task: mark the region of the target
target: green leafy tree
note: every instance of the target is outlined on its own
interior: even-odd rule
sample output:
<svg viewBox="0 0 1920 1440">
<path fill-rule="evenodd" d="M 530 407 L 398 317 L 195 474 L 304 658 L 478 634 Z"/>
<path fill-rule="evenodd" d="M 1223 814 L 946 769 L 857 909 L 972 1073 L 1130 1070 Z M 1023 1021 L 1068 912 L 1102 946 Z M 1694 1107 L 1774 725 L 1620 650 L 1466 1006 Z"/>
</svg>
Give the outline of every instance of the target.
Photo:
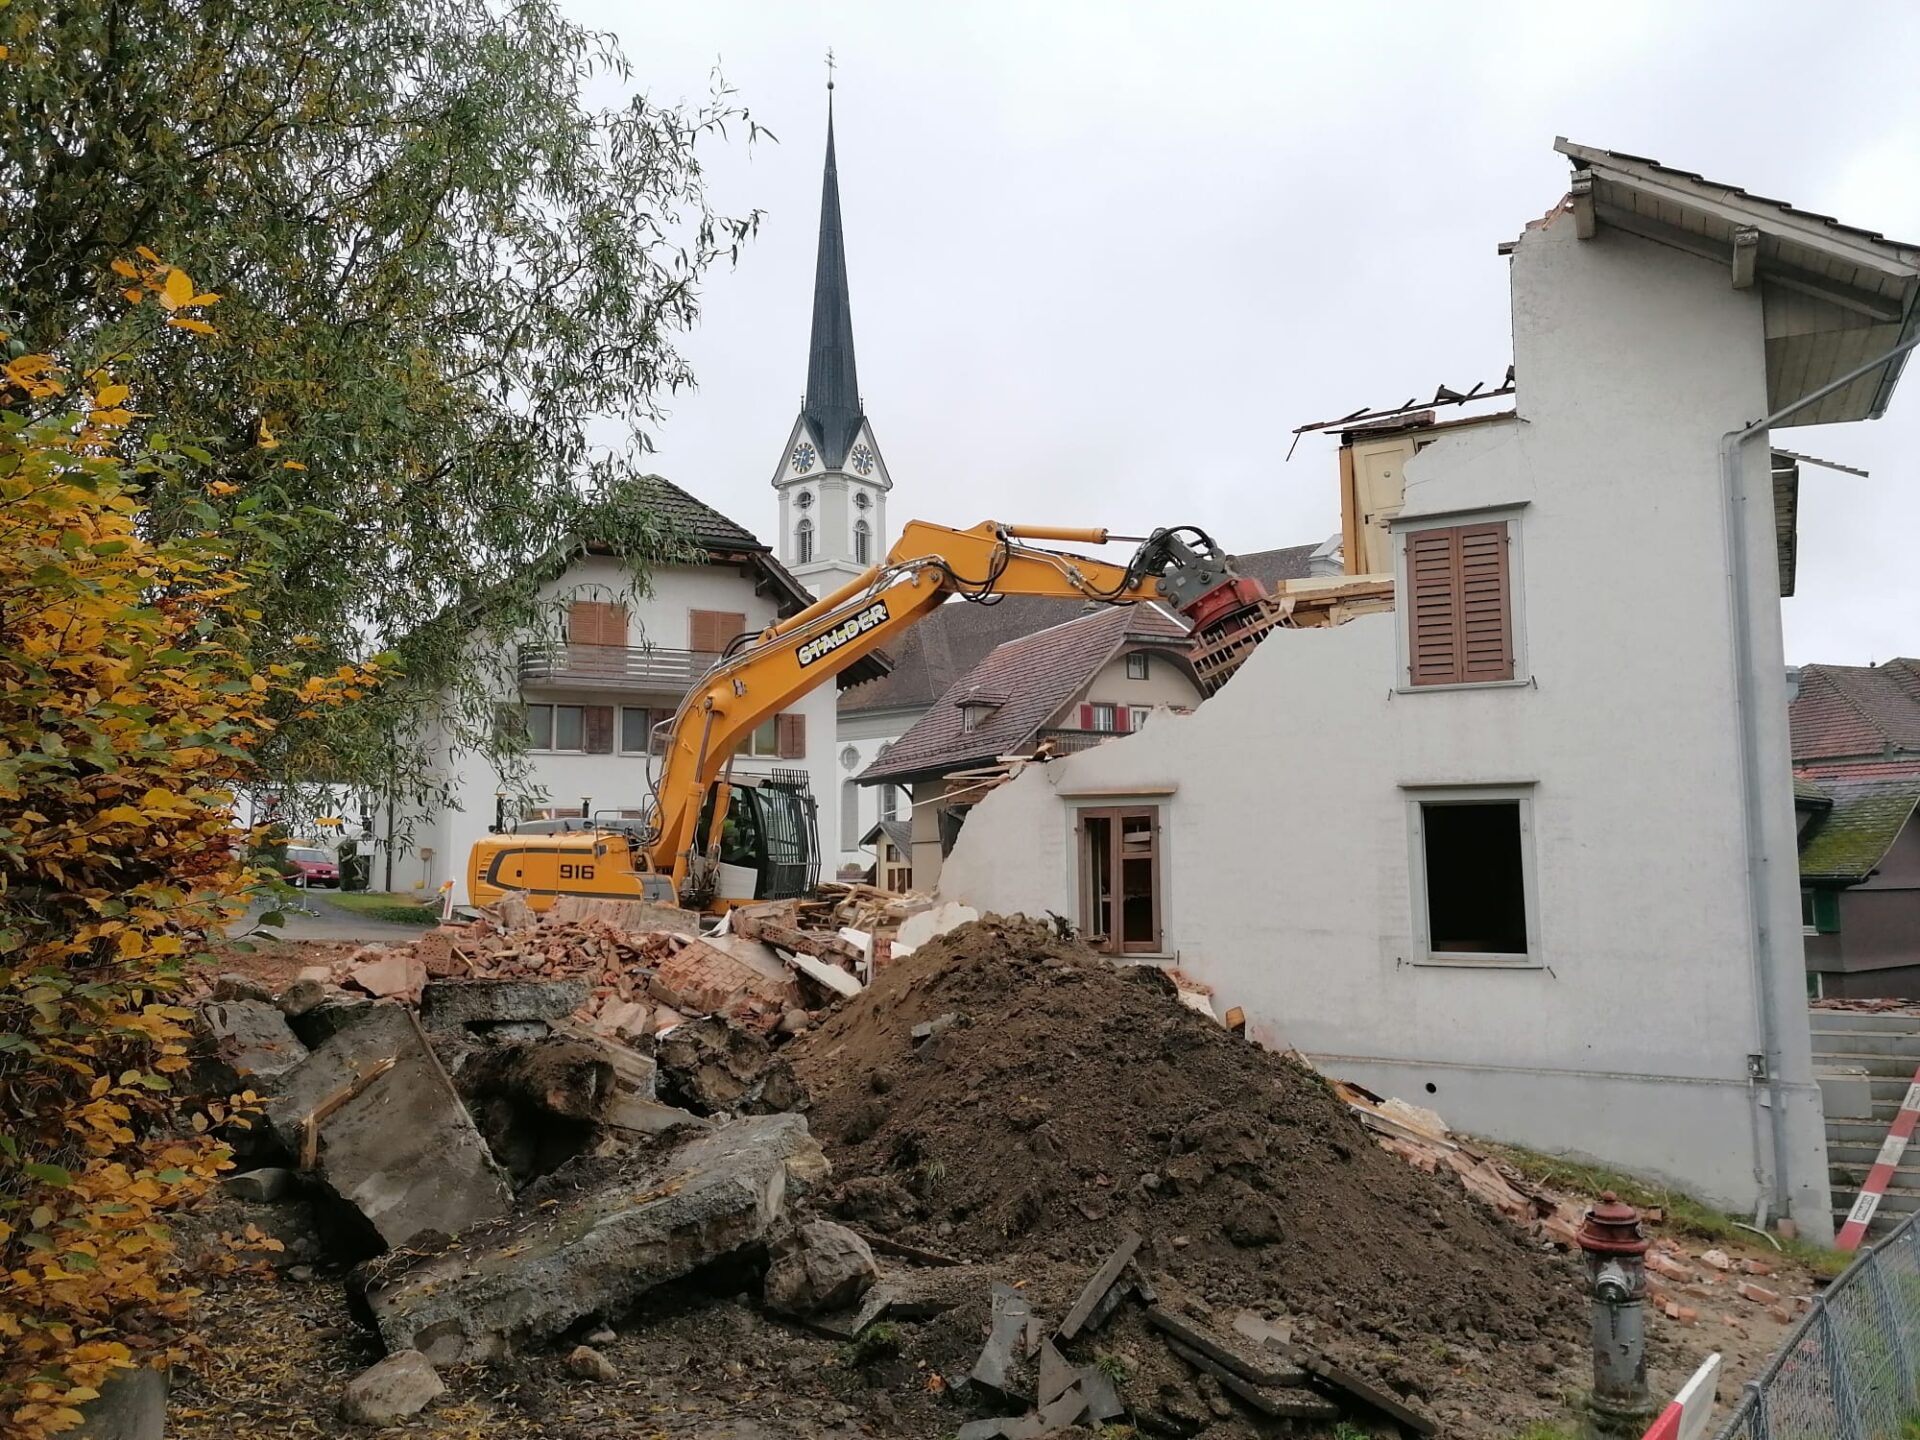
<svg viewBox="0 0 1920 1440">
<path fill-rule="evenodd" d="M 222 275 L 218 335 L 184 324 L 128 357 L 122 372 L 144 403 L 272 524 L 278 546 L 254 644 L 269 659 L 310 635 L 338 662 L 396 649 L 406 683 L 317 719 L 283 715 L 266 768 L 278 777 L 355 780 L 386 793 L 415 791 L 426 695 L 457 697 L 436 723 L 468 745 L 513 749 L 493 731 L 485 666 L 503 647 L 470 641 L 469 621 L 499 637 L 538 621 L 529 564 L 569 536 L 592 536 L 626 558 L 636 578 L 677 544 L 635 481 L 661 401 L 692 378 L 673 338 L 696 319 L 702 273 L 738 253 L 759 217 L 716 214 L 704 190 L 700 149 L 730 129 L 762 133 L 716 76 L 712 95 L 692 105 L 592 98 L 627 91 L 632 77 L 614 41 L 568 21 L 553 0 L 0 0 L 0 323 L 17 351 L 106 356 L 124 348 L 130 307 L 122 290 L 158 252 L 185 272 Z M 189 528 L 199 495 L 157 472 L 142 502 L 157 533 Z"/>
</svg>

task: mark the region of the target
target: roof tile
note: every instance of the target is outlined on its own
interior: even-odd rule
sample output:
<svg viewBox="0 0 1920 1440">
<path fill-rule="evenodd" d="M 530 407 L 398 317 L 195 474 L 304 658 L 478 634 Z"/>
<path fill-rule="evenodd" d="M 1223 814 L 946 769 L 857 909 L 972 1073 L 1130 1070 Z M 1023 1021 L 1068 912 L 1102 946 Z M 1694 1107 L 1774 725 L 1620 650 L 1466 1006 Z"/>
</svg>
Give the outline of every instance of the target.
<svg viewBox="0 0 1920 1440">
<path fill-rule="evenodd" d="M 1802 668 L 1798 692 L 1789 709 L 1794 763 L 1848 759 L 1884 758 L 1908 752 L 1920 755 L 1920 663 L 1903 657 L 1872 667 L 1809 665 Z"/>
<path fill-rule="evenodd" d="M 1853 782 L 1831 781 L 1822 787 L 1832 798 L 1832 808 L 1810 824 L 1799 849 L 1800 874 L 1803 880 L 1831 880 L 1855 882 L 1866 879 L 1878 865 L 1910 819 L 1920 798 L 1920 777 Z"/>
</svg>

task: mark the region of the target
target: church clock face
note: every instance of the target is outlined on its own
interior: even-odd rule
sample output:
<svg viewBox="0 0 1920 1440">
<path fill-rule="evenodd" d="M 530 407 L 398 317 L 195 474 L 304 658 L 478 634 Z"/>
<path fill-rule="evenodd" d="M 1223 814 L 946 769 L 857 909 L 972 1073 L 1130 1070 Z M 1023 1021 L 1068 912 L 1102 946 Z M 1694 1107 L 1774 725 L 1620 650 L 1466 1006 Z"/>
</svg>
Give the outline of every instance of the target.
<svg viewBox="0 0 1920 1440">
<path fill-rule="evenodd" d="M 854 469 L 862 476 L 867 475 L 873 467 L 874 459 L 872 452 L 866 445 L 860 444 L 853 450 L 851 458 Z"/>
<path fill-rule="evenodd" d="M 816 454 L 811 444 L 804 442 L 794 448 L 791 458 L 794 469 L 802 474 L 808 472 L 815 466 Z"/>
</svg>

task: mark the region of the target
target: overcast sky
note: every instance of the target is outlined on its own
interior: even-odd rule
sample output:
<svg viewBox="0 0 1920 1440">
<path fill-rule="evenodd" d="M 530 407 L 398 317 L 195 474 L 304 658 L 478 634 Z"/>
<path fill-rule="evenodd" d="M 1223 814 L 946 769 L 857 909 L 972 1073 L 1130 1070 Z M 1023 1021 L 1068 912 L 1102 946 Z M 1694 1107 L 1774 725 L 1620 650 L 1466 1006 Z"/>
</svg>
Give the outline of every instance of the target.
<svg viewBox="0 0 1920 1440">
<path fill-rule="evenodd" d="M 644 90 L 660 100 L 700 97 L 715 61 L 780 144 L 716 146 L 707 155 L 717 205 L 766 211 L 763 231 L 738 265 L 709 277 L 701 325 L 683 343 L 700 379 L 657 436 L 659 470 L 771 540 L 772 475 L 803 390 L 825 124 L 824 50 L 839 57 L 836 131 L 859 367 L 866 408 L 895 480 L 889 519 L 1105 524 L 1118 531 L 1197 522 L 1238 552 L 1323 539 L 1339 526 L 1333 439 L 1308 437 L 1285 463 L 1294 425 L 1501 376 L 1511 359 L 1506 265 L 1495 249 L 1563 195 L 1568 169 L 1553 137 L 1642 154 L 1897 237 L 1920 242 L 1920 91 L 1910 81 L 1920 5 L 1795 3 L 1550 5 L 1004 3 L 571 3 L 583 21 L 618 33 Z M 1803 469 L 1798 597 L 1784 604 L 1788 660 L 1857 663 L 1920 652 L 1920 364 L 1880 422 L 1779 432 L 1782 444 L 1871 469 L 1872 479 Z"/>
</svg>

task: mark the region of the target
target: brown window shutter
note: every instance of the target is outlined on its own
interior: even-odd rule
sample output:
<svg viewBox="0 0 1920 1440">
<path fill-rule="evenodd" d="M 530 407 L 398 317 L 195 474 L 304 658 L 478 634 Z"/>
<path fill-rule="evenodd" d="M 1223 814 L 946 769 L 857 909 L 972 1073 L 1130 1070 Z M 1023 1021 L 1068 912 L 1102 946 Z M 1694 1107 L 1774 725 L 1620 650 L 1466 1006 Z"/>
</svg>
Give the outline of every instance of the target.
<svg viewBox="0 0 1920 1440">
<path fill-rule="evenodd" d="M 570 644 L 599 644 L 600 622 L 599 612 L 601 608 L 598 602 L 577 600 L 569 606 L 567 637 Z"/>
<path fill-rule="evenodd" d="M 608 754 L 613 752 L 614 726 L 614 707 L 606 705 L 590 705 L 584 707 L 584 750 L 591 754 Z"/>
<path fill-rule="evenodd" d="M 607 603 L 603 606 L 601 619 L 602 623 L 601 638 L 599 643 L 610 646 L 626 647 L 628 637 L 628 610 L 624 604 Z"/>
<path fill-rule="evenodd" d="M 1462 676 L 1468 682 L 1511 680 L 1514 675 L 1510 600 L 1508 523 L 1500 522 L 1459 528 L 1462 656 Z"/>
<path fill-rule="evenodd" d="M 690 614 L 690 650 L 703 653 L 722 653 L 732 641 L 746 631 L 745 613 L 692 610 Z"/>
<path fill-rule="evenodd" d="M 1461 680 L 1461 644 L 1458 608 L 1458 534 L 1455 526 L 1411 532 L 1407 537 L 1409 681 L 1413 685 L 1455 684 Z"/>
<path fill-rule="evenodd" d="M 1414 531 L 1407 536 L 1409 681 L 1413 686 L 1457 684 L 1512 679 L 1514 672 L 1510 603 L 1508 525 L 1504 522 Z"/>
<path fill-rule="evenodd" d="M 793 712 L 781 713 L 777 718 L 776 737 L 778 759 L 803 759 L 806 752 L 805 738 L 806 718 L 804 714 Z"/>
</svg>

